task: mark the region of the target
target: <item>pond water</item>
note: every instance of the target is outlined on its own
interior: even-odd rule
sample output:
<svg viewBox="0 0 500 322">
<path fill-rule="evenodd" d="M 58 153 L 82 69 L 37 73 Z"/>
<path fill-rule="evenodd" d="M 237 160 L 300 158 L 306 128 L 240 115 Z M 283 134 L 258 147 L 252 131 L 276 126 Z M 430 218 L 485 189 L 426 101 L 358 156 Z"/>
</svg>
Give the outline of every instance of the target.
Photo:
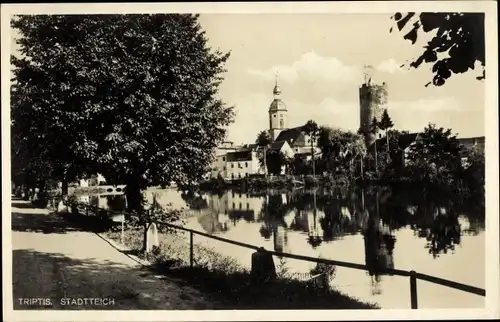
<svg viewBox="0 0 500 322">
<path fill-rule="evenodd" d="M 184 224 L 189 228 L 277 251 L 363 264 L 370 268 L 370 272 L 338 267 L 331 286 L 345 293 L 365 301 L 377 302 L 382 308 L 410 309 L 410 286 L 408 277 L 381 275 L 378 270 L 384 267 L 415 271 L 452 280 L 485 289 L 485 263 L 484 200 L 464 200 L 458 197 L 420 191 L 403 191 L 385 187 L 374 187 L 369 189 L 345 188 L 326 191 L 307 191 L 299 190 L 282 192 L 270 191 L 258 195 L 254 195 L 232 191 L 220 194 L 187 195 L 172 189 L 151 189 L 146 192 L 147 199 L 151 201 L 155 193 L 161 204 L 190 209 L 191 215 Z M 483 308 L 485 303 L 483 297 L 419 280 L 417 284 L 419 308 Z M 200 236 L 195 236 L 195 242 L 214 247 L 221 254 L 233 257 L 249 269 L 252 250 L 243 248 Z M 89 200 L 83 200 L 105 208 L 122 209 L 125 205 L 124 196 L 83 196 Z M 290 273 L 308 273 L 315 265 L 311 262 L 275 258 L 275 266 L 288 269 Z"/>
</svg>

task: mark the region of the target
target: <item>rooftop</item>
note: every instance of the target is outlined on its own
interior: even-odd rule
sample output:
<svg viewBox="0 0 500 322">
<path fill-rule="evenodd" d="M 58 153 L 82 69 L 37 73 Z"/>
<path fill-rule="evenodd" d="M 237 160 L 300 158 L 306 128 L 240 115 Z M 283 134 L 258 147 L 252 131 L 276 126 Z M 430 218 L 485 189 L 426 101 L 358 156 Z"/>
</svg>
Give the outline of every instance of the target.
<svg viewBox="0 0 500 322">
<path fill-rule="evenodd" d="M 252 150 L 240 150 L 242 151 L 229 152 L 226 156 L 227 162 L 232 162 L 247 161 L 251 161 L 252 159 Z"/>
<path fill-rule="evenodd" d="M 281 99 L 277 98 L 275 98 L 271 104 L 269 108 L 270 113 L 271 112 L 276 111 L 281 111 L 279 110 L 286 111 L 287 109 L 287 108 L 283 101 Z"/>
<path fill-rule="evenodd" d="M 285 130 L 282 131 L 278 136 L 275 141 L 275 142 L 282 141 L 287 141 L 291 146 L 302 134 L 303 130 L 303 126 L 299 126 L 299 127 L 292 128 Z"/>
<path fill-rule="evenodd" d="M 287 143 L 287 142 L 283 140 L 284 141 L 276 141 L 271 144 L 269 149 L 272 150 L 282 150 L 280 149 L 284 146 L 283 145 Z"/>
</svg>

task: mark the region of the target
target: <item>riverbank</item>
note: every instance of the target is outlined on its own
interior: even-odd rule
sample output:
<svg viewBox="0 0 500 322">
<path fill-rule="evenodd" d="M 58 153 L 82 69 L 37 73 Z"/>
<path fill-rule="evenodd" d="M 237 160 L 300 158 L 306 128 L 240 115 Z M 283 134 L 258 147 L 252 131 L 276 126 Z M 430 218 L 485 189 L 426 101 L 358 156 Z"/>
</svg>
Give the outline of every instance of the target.
<svg viewBox="0 0 500 322">
<path fill-rule="evenodd" d="M 267 180 L 261 177 L 255 178 L 246 178 L 230 181 L 211 180 L 200 184 L 192 190 L 199 190 L 200 192 L 221 193 L 232 190 L 253 194 L 259 194 L 270 190 L 275 191 L 312 190 L 318 189 L 327 190 L 338 188 L 354 186 L 368 189 L 379 186 L 388 186 L 399 189 L 410 189 L 436 191 L 465 195 L 479 195 L 484 194 L 484 186 L 481 187 L 471 186 L 462 180 L 458 180 L 452 184 L 444 182 L 433 182 L 421 180 L 414 180 L 408 177 L 394 178 L 382 178 L 378 179 L 368 178 L 363 178 L 351 179 L 345 176 L 325 176 L 319 177 L 305 176 L 302 181 L 298 180 L 294 177 L 279 176 Z"/>
<path fill-rule="evenodd" d="M 142 231 L 133 229 L 129 229 L 124 232 L 124 237 L 121 241 L 121 232 L 108 232 L 103 235 L 116 242 L 122 242 L 133 254 L 150 262 L 153 270 L 164 275 L 179 278 L 187 282 L 191 286 L 211 295 L 226 307 L 234 309 L 375 309 L 379 307 L 375 304 L 366 303 L 335 290 L 315 287 L 309 283 L 291 278 L 284 267 L 277 265 L 278 278 L 273 283 L 258 287 L 251 283 L 250 273 L 232 258 L 219 254 L 214 249 L 194 244 L 194 259 L 195 267 L 189 267 L 189 240 L 181 234 L 170 232 L 166 234 L 159 234 L 160 246 L 147 257 L 139 252 L 142 245 Z"/>
</svg>

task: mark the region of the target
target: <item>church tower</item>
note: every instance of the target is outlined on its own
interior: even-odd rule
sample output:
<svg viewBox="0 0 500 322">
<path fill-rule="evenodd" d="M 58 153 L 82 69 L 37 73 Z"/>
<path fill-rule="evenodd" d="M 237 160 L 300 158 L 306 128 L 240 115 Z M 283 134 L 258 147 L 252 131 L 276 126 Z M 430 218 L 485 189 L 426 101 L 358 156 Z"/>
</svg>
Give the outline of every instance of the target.
<svg viewBox="0 0 500 322">
<path fill-rule="evenodd" d="M 269 108 L 269 133 L 272 140 L 274 142 L 278 136 L 281 131 L 287 129 L 287 107 L 283 102 L 280 97 L 281 93 L 281 89 L 278 85 L 277 76 L 276 78 L 275 85 L 273 91 L 274 98 Z"/>
</svg>

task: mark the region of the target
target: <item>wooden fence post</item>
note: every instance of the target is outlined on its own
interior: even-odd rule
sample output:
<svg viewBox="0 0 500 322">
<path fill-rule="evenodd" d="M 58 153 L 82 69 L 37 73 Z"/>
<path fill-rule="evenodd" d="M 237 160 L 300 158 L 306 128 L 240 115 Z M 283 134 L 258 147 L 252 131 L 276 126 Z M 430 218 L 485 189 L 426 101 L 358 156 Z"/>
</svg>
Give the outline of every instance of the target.
<svg viewBox="0 0 500 322">
<path fill-rule="evenodd" d="M 190 231 L 190 267 L 193 268 L 193 263 L 194 257 L 193 259 L 194 254 L 193 253 L 193 233 L 194 232 Z"/>
<path fill-rule="evenodd" d="M 411 272 L 410 270 L 410 281 L 411 309 L 418 309 L 417 287 L 417 283 L 416 272 L 412 270 Z"/>
</svg>

